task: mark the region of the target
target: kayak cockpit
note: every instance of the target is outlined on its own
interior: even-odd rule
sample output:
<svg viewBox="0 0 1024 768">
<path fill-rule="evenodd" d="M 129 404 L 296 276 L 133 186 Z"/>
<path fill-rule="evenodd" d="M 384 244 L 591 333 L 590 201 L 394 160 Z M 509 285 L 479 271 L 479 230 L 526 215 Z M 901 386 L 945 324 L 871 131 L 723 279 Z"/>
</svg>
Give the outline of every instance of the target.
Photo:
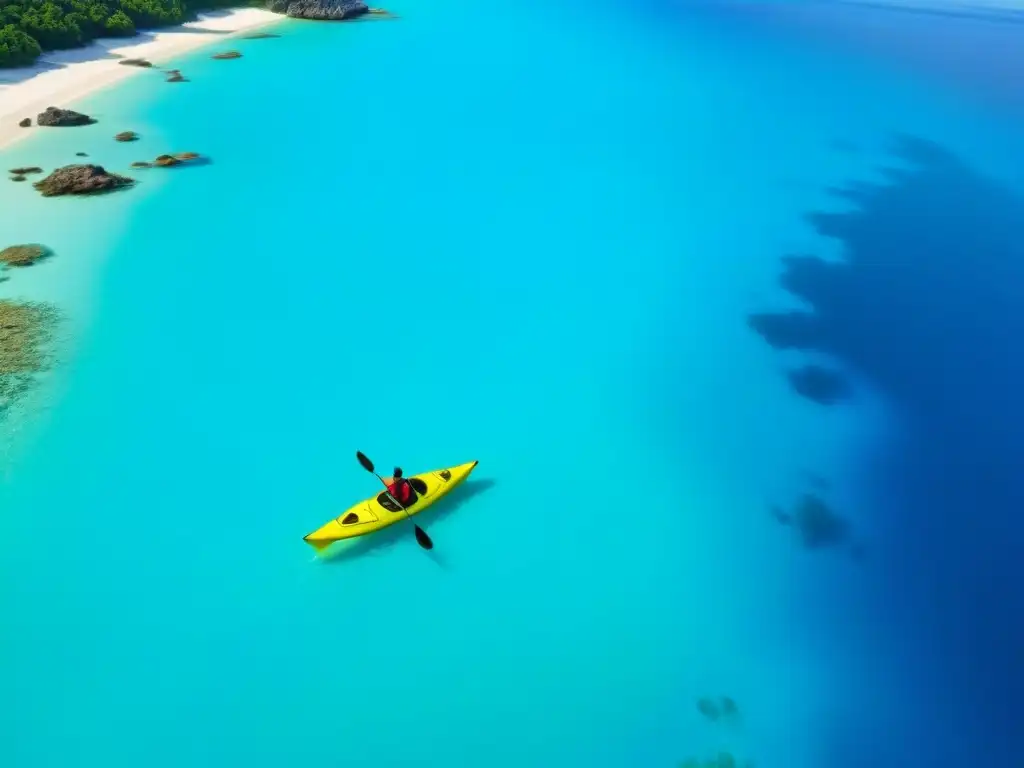
<svg viewBox="0 0 1024 768">
<path fill-rule="evenodd" d="M 428 486 L 420 477 L 411 477 L 408 481 L 418 496 L 411 504 L 406 505 L 406 509 L 415 505 L 419 499 L 428 493 Z M 401 512 L 402 508 L 397 505 L 395 501 L 387 491 L 378 495 L 376 499 L 377 503 L 386 510 L 393 512 Z"/>
</svg>

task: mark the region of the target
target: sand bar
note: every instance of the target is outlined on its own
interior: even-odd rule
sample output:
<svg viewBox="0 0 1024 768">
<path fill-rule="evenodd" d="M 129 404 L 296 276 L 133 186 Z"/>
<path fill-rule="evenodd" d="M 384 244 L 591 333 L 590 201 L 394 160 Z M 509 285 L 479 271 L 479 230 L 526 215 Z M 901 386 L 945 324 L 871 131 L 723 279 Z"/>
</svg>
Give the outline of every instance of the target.
<svg viewBox="0 0 1024 768">
<path fill-rule="evenodd" d="M 101 39 L 79 49 L 45 52 L 33 67 L 0 69 L 0 150 L 40 129 L 35 126 L 35 116 L 49 106 L 73 107 L 75 100 L 128 78 L 151 70 L 118 64 L 118 60 L 125 58 L 144 58 L 152 62 L 155 69 L 165 67 L 170 59 L 201 47 L 224 42 L 227 35 L 249 31 L 283 20 L 285 16 L 254 8 L 244 8 L 207 15 L 199 14 L 198 20 L 166 30 L 147 30 L 133 38 Z M 32 117 L 32 128 L 22 128 L 18 124 L 24 117 Z"/>
</svg>

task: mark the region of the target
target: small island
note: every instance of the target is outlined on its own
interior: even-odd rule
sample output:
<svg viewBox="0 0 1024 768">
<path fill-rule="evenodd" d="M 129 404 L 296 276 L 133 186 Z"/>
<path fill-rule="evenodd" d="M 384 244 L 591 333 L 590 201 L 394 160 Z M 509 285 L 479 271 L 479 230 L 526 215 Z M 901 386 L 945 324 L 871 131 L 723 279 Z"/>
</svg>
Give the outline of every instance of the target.
<svg viewBox="0 0 1024 768">
<path fill-rule="evenodd" d="M 36 121 L 37 125 L 43 127 L 72 127 L 89 125 L 93 124 L 97 121 L 88 115 L 71 110 L 50 106 L 43 112 L 38 115 Z"/>
<path fill-rule="evenodd" d="M 101 166 L 88 164 L 76 164 L 59 168 L 43 179 L 32 185 L 45 197 L 69 195 L 87 195 L 103 193 L 130 186 L 135 183 L 133 179 L 109 172 Z"/>
</svg>

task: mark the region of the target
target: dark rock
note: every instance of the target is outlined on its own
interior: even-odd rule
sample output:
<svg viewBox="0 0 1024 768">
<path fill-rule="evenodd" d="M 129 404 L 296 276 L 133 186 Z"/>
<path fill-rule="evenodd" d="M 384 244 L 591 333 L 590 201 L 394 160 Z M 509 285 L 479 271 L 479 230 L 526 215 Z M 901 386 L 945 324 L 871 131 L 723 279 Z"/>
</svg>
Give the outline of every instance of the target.
<svg viewBox="0 0 1024 768">
<path fill-rule="evenodd" d="M 722 714 L 726 717 L 733 717 L 738 715 L 738 706 L 732 698 L 728 696 L 723 696 L 720 698 Z"/>
<path fill-rule="evenodd" d="M 149 68 L 153 66 L 152 63 L 145 59 L 139 58 L 120 59 L 119 64 L 128 66 L 132 66 L 144 68 Z"/>
<path fill-rule="evenodd" d="M 721 715 L 721 713 L 718 706 L 714 700 L 710 698 L 704 697 L 697 701 L 697 709 L 701 714 L 710 720 L 714 721 L 718 720 Z"/>
<path fill-rule="evenodd" d="M 286 13 L 289 17 L 319 20 L 345 20 L 359 17 L 369 13 L 369 7 L 361 0 L 270 0 L 269 9 L 279 13 Z"/>
<path fill-rule="evenodd" d="M 12 267 L 22 267 L 32 265 L 49 254 L 49 250 L 42 246 L 35 244 L 29 244 L 27 245 L 14 245 L 0 250 L 0 261 Z"/>
<path fill-rule="evenodd" d="M 76 152 L 76 156 L 83 157 L 89 156 L 86 154 L 88 153 L 83 152 Z"/>
<path fill-rule="evenodd" d="M 45 196 L 83 195 L 107 192 L 132 185 L 135 180 L 108 172 L 102 166 L 87 164 L 76 164 L 59 168 L 43 179 L 32 185 Z"/>
<path fill-rule="evenodd" d="M 188 80 L 178 72 L 169 75 L 166 82 L 185 82 Z"/>
<path fill-rule="evenodd" d="M 144 161 L 136 161 L 131 163 L 131 168 L 151 168 L 151 163 Z"/>
<path fill-rule="evenodd" d="M 171 155 L 164 154 L 157 157 L 152 163 L 153 166 L 160 167 L 168 167 L 180 164 L 181 161 L 177 158 Z"/>
<path fill-rule="evenodd" d="M 18 174 L 20 175 L 14 175 L 10 177 L 11 181 L 16 182 L 22 182 L 26 180 L 26 176 L 22 175 Z"/>
<path fill-rule="evenodd" d="M 839 372 L 815 365 L 808 365 L 801 368 L 788 372 L 787 376 L 793 389 L 802 396 L 821 405 L 833 405 L 848 398 L 850 394 L 850 389 L 844 377 Z"/>
<path fill-rule="evenodd" d="M 96 122 L 96 120 L 87 115 L 71 110 L 66 110 L 51 106 L 37 116 L 37 125 L 41 126 L 56 127 L 66 127 L 90 125 Z"/>
<path fill-rule="evenodd" d="M 22 127 L 30 127 L 32 123 L 31 118 L 24 118 L 19 122 L 19 126 Z"/>
<path fill-rule="evenodd" d="M 19 168 L 10 169 L 9 172 L 13 175 L 25 175 L 42 172 L 42 168 L 38 167 L 17 167 Z"/>
<path fill-rule="evenodd" d="M 795 511 L 794 521 L 804 546 L 810 550 L 845 543 L 849 536 L 849 524 L 831 509 L 824 500 L 813 494 L 807 494 L 799 502 Z"/>
<path fill-rule="evenodd" d="M 256 32 L 241 36 L 241 39 L 248 39 L 252 40 L 278 38 L 282 36 L 274 33 L 262 32 Z"/>
<path fill-rule="evenodd" d="M 115 140 L 119 142 L 129 142 L 138 140 L 139 138 L 138 134 L 132 131 L 125 131 L 115 135 Z"/>
<path fill-rule="evenodd" d="M 242 56 L 241 52 L 233 50 L 231 51 L 227 51 L 214 54 L 210 57 L 213 59 L 220 60 L 224 60 L 241 58 Z"/>
</svg>

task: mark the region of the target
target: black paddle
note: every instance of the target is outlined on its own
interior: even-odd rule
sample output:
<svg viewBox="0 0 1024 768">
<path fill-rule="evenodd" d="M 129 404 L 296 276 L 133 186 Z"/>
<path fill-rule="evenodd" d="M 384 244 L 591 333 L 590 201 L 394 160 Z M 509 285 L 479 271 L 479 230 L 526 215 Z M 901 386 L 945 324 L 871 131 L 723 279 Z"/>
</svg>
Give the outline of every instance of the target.
<svg viewBox="0 0 1024 768">
<path fill-rule="evenodd" d="M 431 539 L 428 535 L 419 525 L 414 523 L 416 540 L 421 547 L 426 550 L 430 550 L 434 547 Z M 373 463 L 366 455 L 361 452 L 357 451 L 357 459 L 364 469 L 373 474 L 388 488 L 388 485 L 380 475 L 376 473 Z M 411 521 L 411 517 L 405 507 L 388 490 L 387 494 L 402 510 Z"/>
</svg>

